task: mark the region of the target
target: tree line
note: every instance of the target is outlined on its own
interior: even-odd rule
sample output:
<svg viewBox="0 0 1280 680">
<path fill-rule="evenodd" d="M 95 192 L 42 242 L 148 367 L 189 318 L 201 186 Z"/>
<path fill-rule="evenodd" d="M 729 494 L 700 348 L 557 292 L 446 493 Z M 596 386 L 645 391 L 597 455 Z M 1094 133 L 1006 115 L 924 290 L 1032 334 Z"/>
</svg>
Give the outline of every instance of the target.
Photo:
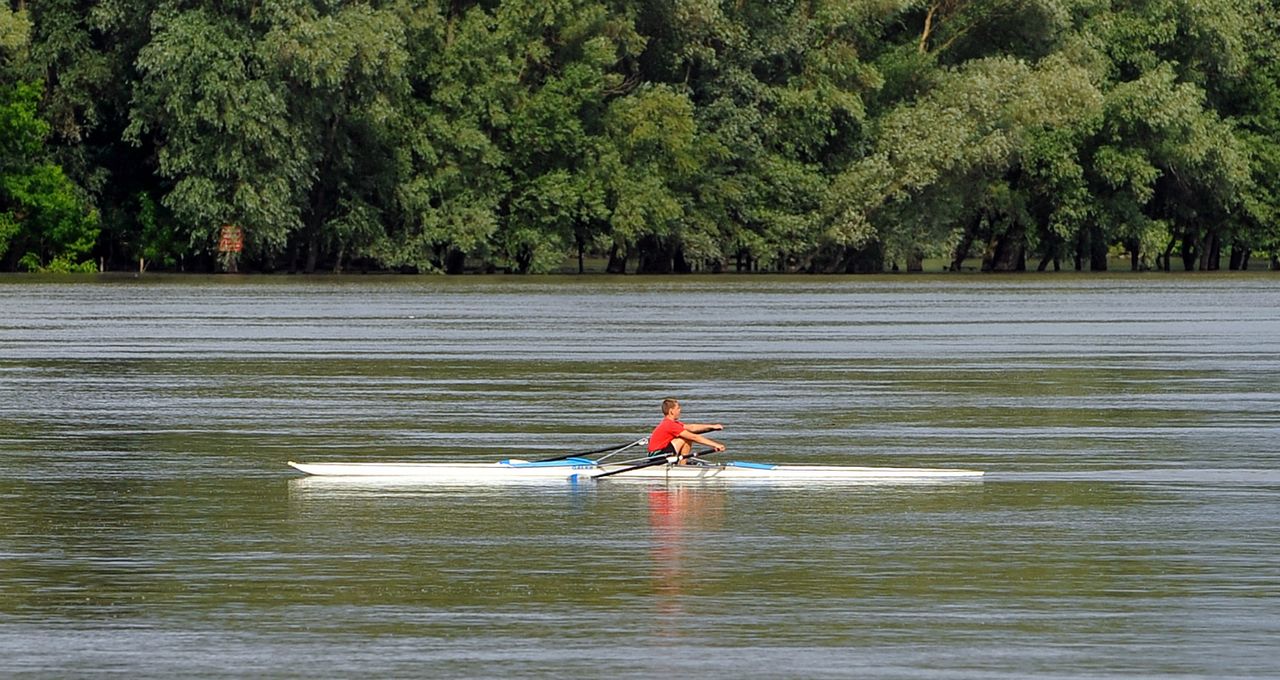
<svg viewBox="0 0 1280 680">
<path fill-rule="evenodd" d="M 1060 268 L 1102 271 L 1122 252 L 1133 269 L 1239 269 L 1280 257 L 1280 0 L 18 0 L 0 6 L 0 269 L 40 271 L 124 269 L 211 271 L 229 264 L 217 246 L 224 224 L 242 229 L 241 269 L 260 271 L 545 272 L 592 258 L 612 272 L 755 271 L 867 272 L 920 269 L 927 258 L 959 268 L 972 257 L 991 271 Z"/>
</svg>

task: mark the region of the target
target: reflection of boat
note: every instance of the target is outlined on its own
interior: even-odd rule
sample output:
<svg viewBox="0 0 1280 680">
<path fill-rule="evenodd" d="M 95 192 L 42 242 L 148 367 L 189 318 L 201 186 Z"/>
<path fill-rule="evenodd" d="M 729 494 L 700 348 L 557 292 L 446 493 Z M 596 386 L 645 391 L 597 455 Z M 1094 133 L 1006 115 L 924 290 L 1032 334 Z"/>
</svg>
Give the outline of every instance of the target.
<svg viewBox="0 0 1280 680">
<path fill-rule="evenodd" d="M 698 459 L 694 464 L 678 465 L 656 460 L 651 464 L 604 463 L 584 457 L 571 457 L 560 460 L 534 462 L 512 459 L 489 463 L 302 463 L 289 461 L 289 465 L 307 474 L 326 477 L 362 480 L 384 479 L 425 484 L 496 484 L 513 482 L 582 480 L 611 473 L 610 480 L 632 479 L 678 481 L 746 481 L 768 483 L 806 482 L 852 484 L 899 483 L 925 483 L 981 479 L 983 472 L 964 469 L 781 465 L 740 462 L 712 463 Z"/>
</svg>

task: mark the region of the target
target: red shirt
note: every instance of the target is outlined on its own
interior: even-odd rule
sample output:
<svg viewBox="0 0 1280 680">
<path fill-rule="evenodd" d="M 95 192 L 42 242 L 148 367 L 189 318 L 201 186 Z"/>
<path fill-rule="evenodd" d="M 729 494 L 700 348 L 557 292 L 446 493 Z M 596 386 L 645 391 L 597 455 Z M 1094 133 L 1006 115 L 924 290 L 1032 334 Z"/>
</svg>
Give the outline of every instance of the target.
<svg viewBox="0 0 1280 680">
<path fill-rule="evenodd" d="M 649 437 L 647 447 L 650 452 L 658 451 L 664 448 L 685 429 L 685 425 L 679 421 L 664 417 Z"/>
</svg>

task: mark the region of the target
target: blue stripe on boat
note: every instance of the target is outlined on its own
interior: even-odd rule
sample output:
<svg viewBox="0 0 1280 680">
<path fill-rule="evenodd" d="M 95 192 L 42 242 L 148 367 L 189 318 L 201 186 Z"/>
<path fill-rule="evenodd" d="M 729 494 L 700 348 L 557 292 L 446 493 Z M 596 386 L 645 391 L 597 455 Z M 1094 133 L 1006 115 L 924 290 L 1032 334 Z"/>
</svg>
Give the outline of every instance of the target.
<svg viewBox="0 0 1280 680">
<path fill-rule="evenodd" d="M 594 461 L 585 458 L 577 457 L 553 461 L 531 462 L 512 462 L 511 459 L 499 461 L 500 464 L 516 468 L 539 467 L 568 467 L 586 465 L 595 465 Z"/>
<path fill-rule="evenodd" d="M 771 470 L 777 467 L 776 465 L 737 461 L 727 462 L 728 466 L 753 469 L 767 470 Z"/>
</svg>

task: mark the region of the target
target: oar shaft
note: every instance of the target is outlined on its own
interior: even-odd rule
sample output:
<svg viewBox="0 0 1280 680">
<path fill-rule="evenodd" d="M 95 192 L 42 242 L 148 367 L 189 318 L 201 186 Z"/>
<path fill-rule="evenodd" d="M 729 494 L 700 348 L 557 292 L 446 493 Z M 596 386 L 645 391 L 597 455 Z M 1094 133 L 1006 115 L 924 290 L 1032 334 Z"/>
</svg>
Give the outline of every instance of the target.
<svg viewBox="0 0 1280 680">
<path fill-rule="evenodd" d="M 649 460 L 636 465 L 591 476 L 593 479 L 597 479 L 657 465 L 662 464 L 674 463 L 679 458 L 675 456 L 670 456 L 666 457 L 660 457 Z"/>
<path fill-rule="evenodd" d="M 672 456 L 656 457 L 632 466 L 606 472 L 600 474 L 592 475 L 592 479 L 600 479 L 606 477 L 662 464 L 675 464 L 679 461 L 680 456 L 670 455 Z M 692 452 L 684 458 L 690 458 L 716 452 L 712 449 L 708 449 L 702 451 Z"/>
<path fill-rule="evenodd" d="M 637 445 L 646 441 L 645 438 L 619 446 L 615 445 L 594 450 L 574 453 L 536 460 L 532 462 L 549 462 L 563 460 L 570 458 L 609 452 L 616 453 Z"/>
</svg>

